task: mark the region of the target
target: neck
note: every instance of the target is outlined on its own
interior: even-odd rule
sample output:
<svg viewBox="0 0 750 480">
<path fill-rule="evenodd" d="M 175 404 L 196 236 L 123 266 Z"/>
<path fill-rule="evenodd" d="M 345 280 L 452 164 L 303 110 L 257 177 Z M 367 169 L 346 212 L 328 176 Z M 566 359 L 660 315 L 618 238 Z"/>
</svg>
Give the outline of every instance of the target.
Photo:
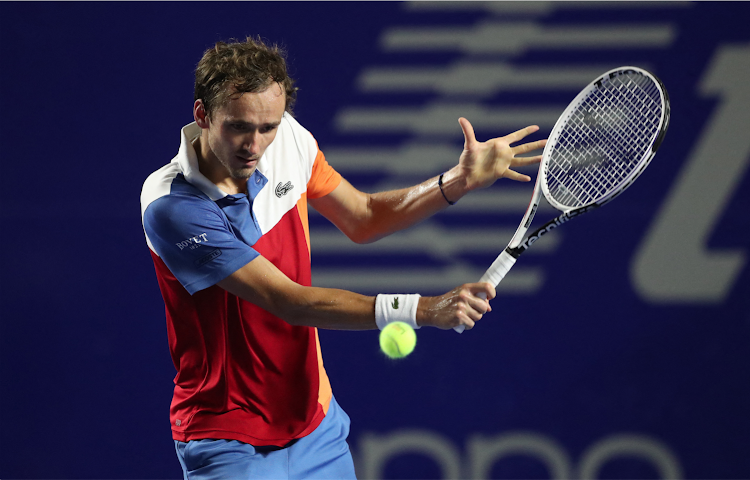
<svg viewBox="0 0 750 480">
<path fill-rule="evenodd" d="M 228 194 L 236 194 L 240 193 L 247 194 L 247 185 L 246 180 L 233 178 L 220 162 L 208 145 L 207 140 L 202 136 L 193 141 L 193 146 L 196 153 L 200 172 L 213 183 L 223 191 Z"/>
</svg>

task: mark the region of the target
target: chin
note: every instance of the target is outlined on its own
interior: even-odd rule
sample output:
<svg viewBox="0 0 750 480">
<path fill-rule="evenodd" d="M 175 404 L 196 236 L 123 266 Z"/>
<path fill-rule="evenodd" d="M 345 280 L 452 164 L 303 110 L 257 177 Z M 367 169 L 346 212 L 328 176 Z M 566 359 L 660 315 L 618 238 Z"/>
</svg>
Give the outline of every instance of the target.
<svg viewBox="0 0 750 480">
<path fill-rule="evenodd" d="M 249 168 L 233 169 L 230 173 L 233 178 L 239 180 L 247 180 L 251 177 L 255 170 L 255 168 L 251 168 L 247 167 Z"/>
</svg>

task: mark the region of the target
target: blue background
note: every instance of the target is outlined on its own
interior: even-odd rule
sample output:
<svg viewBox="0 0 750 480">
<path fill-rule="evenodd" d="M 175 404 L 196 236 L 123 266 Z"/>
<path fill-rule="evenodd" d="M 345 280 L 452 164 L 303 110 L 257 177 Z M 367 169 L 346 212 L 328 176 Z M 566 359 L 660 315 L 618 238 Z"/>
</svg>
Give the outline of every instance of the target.
<svg viewBox="0 0 750 480">
<path fill-rule="evenodd" d="M 457 10 L 417 8 L 401 3 L 139 3 L 0 3 L 2 121 L 0 211 L 5 248 L 0 289 L 0 478 L 178 478 L 181 474 L 170 435 L 168 413 L 174 368 L 169 357 L 162 301 L 140 223 L 139 196 L 143 179 L 177 153 L 179 128 L 191 121 L 193 70 L 203 51 L 216 41 L 256 34 L 287 47 L 291 72 L 300 88 L 295 117 L 313 133 L 332 164 L 360 189 L 373 190 L 388 182 L 413 183 L 439 174 L 441 169 L 411 175 L 350 167 L 338 150 L 395 147 L 415 141 L 453 145 L 457 159 L 462 142 L 457 124 L 452 134 L 416 134 L 410 129 L 374 131 L 345 129 L 341 114 L 352 109 L 419 108 L 439 102 L 465 105 L 467 96 L 422 92 L 369 92 L 360 87 L 363 72 L 372 67 L 444 67 L 467 59 L 526 66 L 615 66 L 644 61 L 666 84 L 672 100 L 672 124 L 661 151 L 640 180 L 620 200 L 564 227 L 555 254 L 523 257 L 516 268 L 535 268 L 544 275 L 540 287 L 525 292 L 503 291 L 479 327 L 463 335 L 422 328 L 416 352 L 403 362 L 388 361 L 378 352 L 376 332 L 321 332 L 324 359 L 338 401 L 353 419 L 350 441 L 361 472 L 375 472 L 386 478 L 437 478 L 450 475 L 432 453 L 399 450 L 374 471 L 364 465 L 373 458 L 370 440 L 404 438 L 411 432 L 436 441 L 458 456 L 460 477 L 473 475 L 470 442 L 475 436 L 534 435 L 563 453 L 573 478 L 601 441 L 629 434 L 657 442 L 685 478 L 750 478 L 750 362 L 749 270 L 746 262 L 750 240 L 747 135 L 735 135 L 715 148 L 718 178 L 724 173 L 722 159 L 740 155 L 733 188 L 721 192 L 710 174 L 692 194 L 696 198 L 725 194 L 729 200 L 710 218 L 712 227 L 700 241 L 702 250 L 739 252 L 738 270 L 718 297 L 655 299 L 633 285 L 638 256 L 661 211 L 684 179 L 700 139 L 718 125 L 721 100 L 749 101 L 747 60 L 732 65 L 734 97 L 701 91 L 701 82 L 725 46 L 748 52 L 750 3 L 677 3 L 628 6 L 589 4 L 583 8 L 554 4 L 545 12 L 493 12 L 488 5 Z M 492 52 L 388 50 L 383 40 L 393 28 L 463 28 L 466 32 L 489 20 L 514 23 L 535 22 L 544 32 L 570 26 L 669 25 L 674 37 L 657 48 L 636 47 L 563 49 L 550 43 L 513 55 Z M 313 273 L 346 287 L 347 273 L 434 268 L 439 277 L 454 261 L 481 273 L 510 238 L 497 238 L 495 251 L 477 251 L 467 246 L 448 258 L 396 248 L 377 251 L 355 246 L 342 255 L 316 249 L 316 232 L 331 233 L 324 220 L 313 214 Z M 465 207 L 438 215 L 432 222 L 459 236 L 462 229 L 498 224 L 513 230 L 524 209 L 474 213 Z M 566 104 L 584 84 L 566 90 L 499 92 L 471 102 L 498 109 Z M 552 470 L 537 456 L 522 453 L 497 460 L 489 470 L 493 478 L 552 478 Z M 598 471 L 599 478 L 649 478 L 661 475 L 653 461 L 627 454 L 610 456 Z M 681 243 L 701 211 L 684 213 L 670 233 Z M 475 123 L 480 140 L 526 126 L 493 128 Z M 443 292 L 432 283 L 413 283 L 408 290 L 427 294 Z M 494 187 L 530 194 L 532 187 L 504 181 Z M 739 131 L 750 131 L 746 115 L 727 119 Z M 364 283 L 357 291 L 376 293 L 382 288 Z M 393 290 L 404 291 L 395 278 Z"/>
</svg>

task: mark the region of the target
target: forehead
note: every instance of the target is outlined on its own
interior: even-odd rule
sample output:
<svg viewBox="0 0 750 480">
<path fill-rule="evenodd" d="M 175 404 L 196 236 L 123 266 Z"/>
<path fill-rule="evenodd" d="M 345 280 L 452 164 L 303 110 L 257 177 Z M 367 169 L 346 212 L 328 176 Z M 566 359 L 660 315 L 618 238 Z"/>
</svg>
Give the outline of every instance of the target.
<svg viewBox="0 0 750 480">
<path fill-rule="evenodd" d="M 219 109 L 218 113 L 223 116 L 239 119 L 244 119 L 249 121 L 261 116 L 264 122 L 276 122 L 280 121 L 286 106 L 286 96 L 284 91 L 278 83 L 274 83 L 266 89 L 258 92 L 234 92 L 230 95 L 227 103 Z"/>
</svg>

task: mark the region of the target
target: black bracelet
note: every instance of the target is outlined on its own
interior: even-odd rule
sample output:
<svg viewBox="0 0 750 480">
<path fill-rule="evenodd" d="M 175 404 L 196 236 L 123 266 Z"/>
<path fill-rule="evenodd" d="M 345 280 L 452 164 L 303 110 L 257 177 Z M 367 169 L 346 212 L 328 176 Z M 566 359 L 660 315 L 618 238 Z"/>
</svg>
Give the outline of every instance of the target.
<svg viewBox="0 0 750 480">
<path fill-rule="evenodd" d="M 443 190 L 442 185 L 443 176 L 445 172 L 443 172 L 439 177 L 438 184 L 442 195 L 447 202 L 451 206 L 455 204 L 455 202 L 451 202 L 446 196 Z"/>
</svg>

